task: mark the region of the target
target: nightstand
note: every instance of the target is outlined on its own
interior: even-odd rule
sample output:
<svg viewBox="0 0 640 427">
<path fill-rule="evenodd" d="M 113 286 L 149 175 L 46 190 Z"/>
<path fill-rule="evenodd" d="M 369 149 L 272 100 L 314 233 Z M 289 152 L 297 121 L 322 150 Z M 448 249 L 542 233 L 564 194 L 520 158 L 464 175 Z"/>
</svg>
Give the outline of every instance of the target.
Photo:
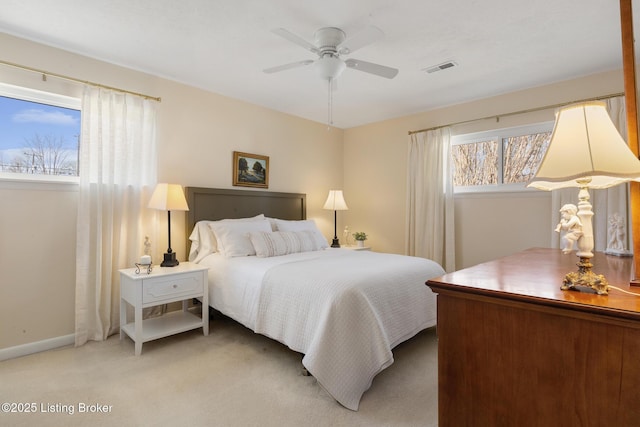
<svg viewBox="0 0 640 427">
<path fill-rule="evenodd" d="M 134 268 L 120 270 L 120 340 L 126 333 L 135 343 L 135 354 L 140 356 L 143 343 L 175 334 L 202 327 L 204 335 L 208 335 L 209 324 L 208 313 L 208 283 L 207 272 L 208 268 L 194 263 L 183 262 L 174 267 L 153 266 L 151 273 L 147 274 L 146 269 L 141 269 L 137 275 Z M 142 320 L 142 314 L 143 308 L 170 303 L 182 300 L 182 310 L 168 313 L 161 316 Z M 194 298 L 200 298 L 202 302 L 202 317 L 197 316 L 188 311 L 188 301 Z M 132 322 L 127 321 L 127 303 L 134 307 L 134 318 Z"/>
<path fill-rule="evenodd" d="M 341 248 L 359 251 L 371 251 L 372 249 L 372 247 L 368 246 L 360 246 L 344 245 L 346 246 L 341 246 Z"/>
</svg>

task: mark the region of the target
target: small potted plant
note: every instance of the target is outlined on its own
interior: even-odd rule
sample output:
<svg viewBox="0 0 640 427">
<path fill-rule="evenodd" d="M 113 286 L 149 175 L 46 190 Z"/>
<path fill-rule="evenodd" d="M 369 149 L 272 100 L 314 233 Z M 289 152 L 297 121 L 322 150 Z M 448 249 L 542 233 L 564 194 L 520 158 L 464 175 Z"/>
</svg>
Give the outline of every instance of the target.
<svg viewBox="0 0 640 427">
<path fill-rule="evenodd" d="M 354 239 L 356 240 L 357 244 L 359 247 L 363 247 L 364 246 L 364 242 L 367 238 L 367 234 L 364 232 L 355 232 L 353 235 Z"/>
</svg>

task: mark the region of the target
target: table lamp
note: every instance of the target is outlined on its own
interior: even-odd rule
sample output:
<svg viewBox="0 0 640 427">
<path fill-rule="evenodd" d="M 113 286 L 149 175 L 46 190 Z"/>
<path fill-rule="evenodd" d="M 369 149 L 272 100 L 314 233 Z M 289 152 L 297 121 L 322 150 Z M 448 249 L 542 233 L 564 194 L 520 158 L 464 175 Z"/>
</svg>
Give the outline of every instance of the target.
<svg viewBox="0 0 640 427">
<path fill-rule="evenodd" d="M 172 267 L 176 266 L 180 263 L 176 258 L 176 254 L 172 251 L 171 244 L 171 211 L 188 211 L 189 209 L 184 194 L 183 190 L 181 185 L 176 184 L 158 183 L 149 202 L 148 208 L 160 210 L 166 210 L 168 215 L 168 247 L 167 251 L 164 255 L 164 259 L 160 266 L 165 267 Z"/>
<path fill-rule="evenodd" d="M 569 187 L 579 187 L 577 214 L 581 224 L 577 240 L 578 271 L 569 273 L 565 276 L 561 289 L 594 292 L 601 295 L 608 294 L 609 285 L 606 278 L 592 271 L 593 248 L 594 244 L 592 222 L 593 213 L 588 188 L 600 189 L 607 188 L 629 181 L 640 181 L 640 163 L 621 136 L 609 116 L 603 101 L 591 101 L 562 107 L 556 114 L 556 120 L 548 149 L 534 177 L 526 186 L 548 191 Z"/>
<path fill-rule="evenodd" d="M 332 242 L 331 247 L 335 248 L 339 248 L 340 246 L 339 240 L 337 236 L 337 210 L 349 210 L 344 199 L 342 190 L 330 190 L 328 197 L 322 209 L 333 210 L 334 212 L 334 237 Z"/>
</svg>

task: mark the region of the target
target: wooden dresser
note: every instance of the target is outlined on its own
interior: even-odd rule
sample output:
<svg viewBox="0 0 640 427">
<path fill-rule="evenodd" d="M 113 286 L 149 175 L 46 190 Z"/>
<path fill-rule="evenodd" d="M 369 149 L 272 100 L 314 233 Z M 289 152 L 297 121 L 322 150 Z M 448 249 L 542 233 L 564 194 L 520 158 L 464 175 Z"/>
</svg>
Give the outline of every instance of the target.
<svg viewBox="0 0 640 427">
<path fill-rule="evenodd" d="M 575 254 L 563 255 L 560 250 L 535 248 L 429 280 L 427 284 L 438 296 L 439 426 L 545 426 L 640 426 L 640 298 L 611 289 L 608 296 L 559 290 L 564 274 L 577 269 Z M 612 286 L 640 293 L 640 289 L 628 285 L 632 260 L 595 253 L 593 272 L 604 275 Z"/>
</svg>

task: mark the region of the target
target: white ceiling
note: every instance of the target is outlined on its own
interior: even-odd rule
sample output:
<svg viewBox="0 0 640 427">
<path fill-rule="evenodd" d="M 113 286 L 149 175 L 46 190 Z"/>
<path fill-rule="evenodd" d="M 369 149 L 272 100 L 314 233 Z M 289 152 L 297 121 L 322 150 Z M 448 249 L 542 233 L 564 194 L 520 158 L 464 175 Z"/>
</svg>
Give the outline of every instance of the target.
<svg viewBox="0 0 640 427">
<path fill-rule="evenodd" d="M 340 77 L 334 97 L 334 126 L 345 128 L 407 115 L 436 108 L 622 67 L 619 2 L 611 0 L 171 0 L 2 0 L 0 11 L 0 31 L 188 84 L 214 92 L 326 124 L 328 96 L 326 84 L 309 66 L 271 74 L 261 72 L 265 68 L 306 59 L 315 59 L 316 55 L 270 32 L 280 26 L 311 42 L 316 29 L 328 26 L 340 27 L 350 36 L 372 24 L 385 31 L 384 38 L 347 56 L 400 69 L 398 76 L 390 80 L 347 68 Z M 424 68 L 453 60 L 457 67 L 431 74 L 423 72 Z"/>
</svg>

